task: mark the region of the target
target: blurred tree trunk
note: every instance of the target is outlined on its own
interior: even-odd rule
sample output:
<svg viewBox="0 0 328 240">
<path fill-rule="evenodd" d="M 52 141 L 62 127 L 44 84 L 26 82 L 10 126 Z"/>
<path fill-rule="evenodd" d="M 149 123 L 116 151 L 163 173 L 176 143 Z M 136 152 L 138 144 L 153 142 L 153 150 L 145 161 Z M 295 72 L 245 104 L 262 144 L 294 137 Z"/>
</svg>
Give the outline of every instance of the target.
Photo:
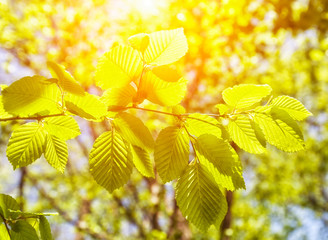
<svg viewBox="0 0 328 240">
<path fill-rule="evenodd" d="M 231 236 L 230 235 L 226 235 L 226 229 L 227 231 L 230 227 L 231 229 L 232 219 L 232 214 L 231 209 L 233 201 L 233 192 L 229 191 L 226 191 L 226 198 L 228 206 L 228 210 L 226 215 L 222 223 L 221 228 L 220 239 L 223 240 L 230 240 L 231 238 Z"/>
</svg>

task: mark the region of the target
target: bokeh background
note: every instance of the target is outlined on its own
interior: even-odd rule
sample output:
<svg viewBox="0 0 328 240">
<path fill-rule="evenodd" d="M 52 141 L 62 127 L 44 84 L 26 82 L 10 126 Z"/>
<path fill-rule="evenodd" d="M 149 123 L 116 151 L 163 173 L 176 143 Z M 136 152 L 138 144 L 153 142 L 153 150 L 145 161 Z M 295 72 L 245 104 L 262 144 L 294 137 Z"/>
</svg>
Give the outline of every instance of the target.
<svg viewBox="0 0 328 240">
<path fill-rule="evenodd" d="M 46 60 L 52 60 L 65 66 L 87 91 L 94 94 L 102 94 L 94 85 L 94 75 L 97 59 L 116 42 L 127 44 L 127 37 L 138 33 L 183 27 L 188 40 L 189 50 L 186 56 L 172 65 L 189 80 L 188 91 L 182 105 L 190 112 L 212 112 L 215 104 L 222 102 L 221 93 L 224 88 L 243 83 L 271 84 L 275 96 L 285 94 L 299 99 L 314 115 L 301 125 L 304 133 L 306 150 L 288 155 L 268 145 L 268 153 L 261 155 L 252 155 L 239 151 L 243 167 L 247 189 L 227 194 L 229 213 L 223 224 L 221 233 L 212 226 L 207 233 L 200 232 L 183 218 L 176 205 L 174 198 L 174 183 L 163 185 L 159 179 L 145 179 L 135 170 L 132 179 L 125 187 L 110 194 L 95 183 L 88 171 L 88 154 L 96 137 L 107 128 L 106 124 L 89 122 L 79 119 L 82 135 L 69 142 L 69 161 L 64 175 L 55 171 L 42 158 L 31 166 L 14 171 L 5 156 L 5 150 L 11 132 L 20 122 L 1 123 L 0 192 L 17 197 L 23 210 L 33 212 L 59 212 L 59 216 L 49 218 L 55 239 L 286 239 L 290 240 L 299 239 L 320 240 L 328 239 L 328 44 L 328 0 L 155 0 L 78 0 L 74 1 L 58 0 L 0 0 L 0 84 L 8 84 L 24 76 L 37 74 L 50 76 L 46 66 Z M 171 120 L 165 117 L 152 114 L 135 113 L 145 120 L 148 127 L 157 135 L 161 128 L 169 124 Z"/>
</svg>

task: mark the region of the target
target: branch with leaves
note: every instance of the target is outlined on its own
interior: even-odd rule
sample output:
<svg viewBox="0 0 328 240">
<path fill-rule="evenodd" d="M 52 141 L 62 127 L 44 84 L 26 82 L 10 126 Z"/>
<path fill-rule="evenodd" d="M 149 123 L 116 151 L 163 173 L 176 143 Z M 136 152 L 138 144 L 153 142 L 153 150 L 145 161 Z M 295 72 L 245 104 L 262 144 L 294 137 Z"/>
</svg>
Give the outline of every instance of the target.
<svg viewBox="0 0 328 240">
<path fill-rule="evenodd" d="M 189 48 L 182 28 L 148 34 L 139 34 L 129 38 L 130 46 L 116 45 L 99 59 L 95 76 L 95 84 L 105 91 L 100 97 L 85 92 L 74 78 L 61 66 L 52 62 L 47 63 L 53 75 L 50 79 L 41 76 L 25 77 L 3 89 L 0 104 L 0 121 L 19 120 L 34 120 L 38 122 L 29 122 L 14 130 L 8 144 L 7 157 L 15 169 L 31 164 L 43 154 L 50 165 L 62 173 L 65 169 L 68 154 L 66 140 L 74 138 L 80 134 L 79 126 L 72 116 L 78 116 L 92 122 L 108 121 L 112 129 L 103 133 L 96 139 L 89 156 L 90 171 L 96 182 L 111 193 L 128 182 L 134 166 L 145 177 L 155 178 L 154 164 L 161 179 L 164 183 L 176 180 L 176 201 L 183 215 L 200 229 L 206 231 L 213 223 L 218 229 L 227 211 L 224 189 L 232 191 L 245 187 L 240 159 L 230 143 L 234 142 L 242 149 L 253 154 L 260 154 L 266 152 L 266 142 L 286 152 L 294 152 L 304 149 L 303 135 L 297 123 L 312 115 L 298 100 L 288 96 L 272 97 L 272 88 L 267 85 L 242 84 L 223 90 L 222 95 L 225 104 L 216 104 L 213 113 L 206 114 L 194 113 L 186 113 L 183 107 L 179 104 L 186 94 L 187 81 L 168 65 L 183 57 Z M 172 116 L 176 124 L 161 130 L 155 142 L 152 134 L 140 118 L 129 113 L 130 109 Z M 171 111 L 162 111 L 143 107 L 147 104 L 154 104 L 158 107 L 170 107 Z M 154 151 L 154 163 L 149 155 Z M 265 99 L 269 99 L 264 105 L 260 105 Z"/>
</svg>

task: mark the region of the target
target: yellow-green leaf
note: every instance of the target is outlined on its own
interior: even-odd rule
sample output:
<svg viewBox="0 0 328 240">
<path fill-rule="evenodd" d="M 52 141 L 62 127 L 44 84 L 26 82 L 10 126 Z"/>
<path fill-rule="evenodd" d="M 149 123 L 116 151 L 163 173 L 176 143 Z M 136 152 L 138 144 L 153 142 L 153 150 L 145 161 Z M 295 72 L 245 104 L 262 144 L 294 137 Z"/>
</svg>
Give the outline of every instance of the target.
<svg viewBox="0 0 328 240">
<path fill-rule="evenodd" d="M 4 119 L 5 118 L 9 118 L 13 117 L 13 115 L 8 113 L 8 112 L 5 111 L 3 104 L 3 97 L 4 96 L 0 95 L 0 118 Z"/>
<path fill-rule="evenodd" d="M 229 106 L 228 106 L 225 104 L 216 104 L 215 107 L 216 108 L 219 110 L 219 114 L 222 115 L 226 114 L 230 109 Z"/>
<path fill-rule="evenodd" d="M 154 156 L 155 164 L 157 170 L 160 176 L 164 183 L 175 179 L 179 177 L 188 165 L 189 157 L 189 137 L 187 133 L 183 127 L 172 126 L 164 129 L 160 132 L 155 144 Z"/>
<path fill-rule="evenodd" d="M 150 151 L 152 151 L 154 146 L 154 141 L 152 136 L 149 130 L 140 119 L 128 113 L 122 112 L 123 113 L 118 113 L 115 119 L 114 120 L 114 125 L 117 130 L 124 138 L 127 141 L 133 145 L 137 146 L 143 149 Z"/>
<path fill-rule="evenodd" d="M 63 140 L 67 140 L 72 139 L 80 135 L 80 130 L 78 125 L 76 121 L 72 117 L 68 116 L 57 116 L 59 117 L 54 117 L 44 118 L 45 127 L 47 131 L 48 132 L 53 135 Z"/>
<path fill-rule="evenodd" d="M 180 28 L 172 30 L 165 30 L 156 32 L 149 34 L 149 44 L 144 53 L 144 59 L 148 64 L 157 65 L 166 65 L 174 62 L 178 60 L 185 55 L 188 49 L 188 45 L 187 40 L 184 34 L 183 28 Z"/>
<path fill-rule="evenodd" d="M 133 165 L 130 144 L 126 142 L 118 132 L 113 131 L 109 131 L 104 133 L 97 138 L 94 144 L 89 157 L 90 169 L 91 174 L 97 183 L 105 188 L 110 192 L 112 192 L 116 189 L 124 185 L 129 179 L 132 172 Z"/>
<path fill-rule="evenodd" d="M 251 120 L 246 116 L 242 115 L 238 115 L 236 119 L 230 120 L 228 126 L 228 131 L 233 141 L 241 148 L 246 151 L 251 153 L 258 154 L 262 153 L 266 151 L 265 146 L 262 145 L 258 138 L 255 130 L 253 127 Z"/>
<path fill-rule="evenodd" d="M 120 88 L 113 88 L 106 90 L 100 99 L 108 108 L 109 110 L 114 109 L 118 107 L 124 107 L 130 103 L 131 103 L 136 94 L 136 90 L 129 84 L 127 86 Z"/>
<path fill-rule="evenodd" d="M 221 139 L 220 139 L 213 135 L 207 134 L 203 134 L 197 138 L 196 143 L 195 141 L 196 154 L 200 161 L 200 163 L 207 167 L 209 171 L 213 176 L 217 184 L 228 189 L 229 190 L 233 191 L 240 188 L 245 188 L 245 184 L 242 175 L 242 169 L 240 161 L 238 155 L 230 145 L 230 144 Z"/>
<path fill-rule="evenodd" d="M 262 130 L 264 134 L 267 141 L 271 144 L 284 151 L 289 152 L 293 152 L 298 151 L 304 149 L 303 135 L 298 126 L 295 120 L 294 120 L 283 110 L 273 108 L 271 111 L 271 115 L 262 113 L 256 113 L 254 116 L 254 120 L 259 126 Z"/>
<path fill-rule="evenodd" d="M 132 150 L 133 158 L 133 162 L 135 166 L 142 175 L 146 177 L 150 177 L 154 178 L 155 176 L 152 162 L 150 158 L 149 153 L 145 150 L 139 147 L 135 146 L 132 145 L 131 150 Z"/>
<path fill-rule="evenodd" d="M 39 115 L 43 115 L 56 114 L 62 112 L 60 108 L 61 96 L 60 90 L 58 88 L 55 84 L 46 84 L 41 82 L 46 78 L 39 76 L 34 76 L 32 77 L 25 77 L 13 83 L 8 87 L 3 90 L 3 102 L 5 111 L 11 114 L 23 117 L 26 116 Z"/>
<path fill-rule="evenodd" d="M 144 33 L 139 33 L 141 34 L 138 34 L 131 36 L 128 40 L 132 47 L 137 50 L 143 53 L 148 46 L 149 44 L 149 35 Z"/>
<path fill-rule="evenodd" d="M 270 105 L 285 111 L 295 120 L 301 121 L 312 115 L 312 113 L 307 110 L 301 102 L 294 98 L 287 96 L 280 96 L 273 99 Z"/>
<path fill-rule="evenodd" d="M 227 205 L 226 200 L 219 188 L 210 172 L 205 167 L 198 163 L 191 163 L 187 168 L 183 174 L 178 180 L 176 187 L 176 197 L 177 203 L 184 217 L 201 230 L 206 231 L 211 225 L 216 223 L 220 224 L 219 219 L 222 221 L 227 212 Z"/>
<path fill-rule="evenodd" d="M 41 156 L 44 150 L 46 134 L 42 126 L 34 122 L 33 122 L 22 125 L 13 132 L 11 137 L 10 137 L 7 149 L 7 155 L 8 159 L 11 163 L 14 169 L 25 166 L 29 165 Z"/>
<path fill-rule="evenodd" d="M 7 229 L 4 224 L 1 224 L 2 222 L 2 220 L 0 220 L 0 238 L 2 240 L 11 240 L 9 235 Z"/>
<path fill-rule="evenodd" d="M 45 151 L 44 155 L 49 164 L 56 169 L 62 173 L 64 172 L 67 163 L 68 157 L 68 151 L 67 147 L 66 142 L 55 136 L 50 134 L 47 134 Z"/>
<path fill-rule="evenodd" d="M 186 124 L 185 124 L 188 130 L 188 132 L 196 137 L 198 137 L 203 134 L 210 134 L 214 135 L 219 138 L 221 138 L 221 130 L 219 127 L 219 122 L 215 119 L 212 117 L 208 116 L 204 114 L 194 113 L 187 116 Z"/>
<path fill-rule="evenodd" d="M 48 60 L 47 64 L 52 76 L 57 79 L 58 79 L 58 83 L 61 88 L 65 91 L 74 94 L 83 96 L 85 93 L 84 89 L 78 83 L 69 72 L 65 70 L 65 67 L 54 62 Z"/>
<path fill-rule="evenodd" d="M 16 200 L 10 196 L 9 195 L 1 194 L 0 195 L 0 214 L 6 218 L 8 218 L 12 215 L 11 214 L 9 210 L 19 210 L 19 206 Z"/>
<path fill-rule="evenodd" d="M 224 90 L 222 94 L 224 99 L 225 103 L 234 108 L 239 109 L 250 107 L 259 102 L 265 97 L 269 95 L 270 94 L 272 90 L 270 86 L 268 85 L 263 85 L 245 84 L 242 84 L 235 86 L 232 88 L 228 88 Z"/>
<path fill-rule="evenodd" d="M 12 240 L 39 240 L 39 238 L 34 228 L 28 222 L 24 220 L 20 220 L 20 221 L 15 222 L 10 225 L 11 227 L 11 232 L 10 230 Z"/>
<path fill-rule="evenodd" d="M 46 217 L 45 216 L 41 216 L 40 215 L 39 220 L 40 218 L 39 227 L 41 238 L 43 240 L 51 240 L 53 239 L 51 231 L 50 225 Z"/>
<path fill-rule="evenodd" d="M 139 86 L 140 90 L 146 99 L 156 104 L 164 106 L 171 106 L 179 104 L 184 97 L 186 93 L 187 80 L 181 77 L 178 81 L 172 82 L 166 81 L 162 79 L 154 73 L 152 71 L 148 71 L 144 76 L 142 80 L 141 86 Z"/>
<path fill-rule="evenodd" d="M 113 48 L 99 59 L 96 72 L 95 78 L 97 86 L 101 87 L 102 89 L 117 88 L 123 87 L 132 81 L 137 77 L 141 75 L 142 70 L 143 66 L 141 58 L 139 57 L 139 53 L 130 46 L 120 46 L 120 45 Z"/>
<path fill-rule="evenodd" d="M 107 114 L 107 110 L 106 107 L 103 102 L 101 102 L 97 96 L 90 94 L 87 93 L 83 96 L 79 96 L 71 94 L 69 94 L 65 95 L 65 106 L 67 107 L 68 111 L 79 116 L 89 120 L 100 121 L 102 117 L 103 117 Z"/>
</svg>

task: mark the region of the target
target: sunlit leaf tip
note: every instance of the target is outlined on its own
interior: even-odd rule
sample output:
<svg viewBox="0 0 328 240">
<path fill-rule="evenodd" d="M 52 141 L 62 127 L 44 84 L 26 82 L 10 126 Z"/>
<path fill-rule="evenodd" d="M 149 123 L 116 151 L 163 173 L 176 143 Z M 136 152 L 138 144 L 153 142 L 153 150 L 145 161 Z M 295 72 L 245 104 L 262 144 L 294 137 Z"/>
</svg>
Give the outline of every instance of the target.
<svg viewBox="0 0 328 240">
<path fill-rule="evenodd" d="M 148 46 L 149 44 L 149 35 L 144 33 L 139 33 L 141 34 L 138 34 L 131 36 L 128 40 L 132 47 L 139 51 L 143 53 Z"/>
<path fill-rule="evenodd" d="M 312 113 L 307 110 L 301 102 L 294 98 L 289 96 L 278 96 L 272 100 L 271 105 L 282 110 L 286 111 L 292 118 L 296 120 L 301 121 L 312 115 Z"/>
<path fill-rule="evenodd" d="M 141 74 L 143 66 L 142 61 L 139 55 L 138 51 L 129 46 L 118 45 L 102 56 L 99 60 L 97 66 L 95 78 L 96 84 L 103 89 L 116 88 L 124 87 L 125 86 L 132 81 Z"/>
<path fill-rule="evenodd" d="M 69 72 L 65 70 L 65 67 L 52 61 L 47 61 L 47 65 L 54 79 L 58 79 L 58 83 L 61 88 L 65 91 L 78 95 L 83 96 L 85 93 L 84 89 L 78 83 Z"/>
<path fill-rule="evenodd" d="M 222 93 L 223 99 L 225 103 L 234 108 L 240 109 L 250 107 L 257 103 L 259 103 L 263 98 L 267 96 L 271 93 L 272 89 L 269 85 L 265 84 L 266 85 L 245 84 L 235 85 L 234 87 L 225 89 Z"/>
<path fill-rule="evenodd" d="M 172 63 L 178 60 L 185 55 L 188 49 L 188 45 L 186 37 L 185 37 L 183 28 L 180 28 L 172 30 L 164 30 L 156 32 L 149 34 L 149 44 L 144 53 L 144 59 L 148 64 L 157 65 L 164 65 Z"/>
</svg>

